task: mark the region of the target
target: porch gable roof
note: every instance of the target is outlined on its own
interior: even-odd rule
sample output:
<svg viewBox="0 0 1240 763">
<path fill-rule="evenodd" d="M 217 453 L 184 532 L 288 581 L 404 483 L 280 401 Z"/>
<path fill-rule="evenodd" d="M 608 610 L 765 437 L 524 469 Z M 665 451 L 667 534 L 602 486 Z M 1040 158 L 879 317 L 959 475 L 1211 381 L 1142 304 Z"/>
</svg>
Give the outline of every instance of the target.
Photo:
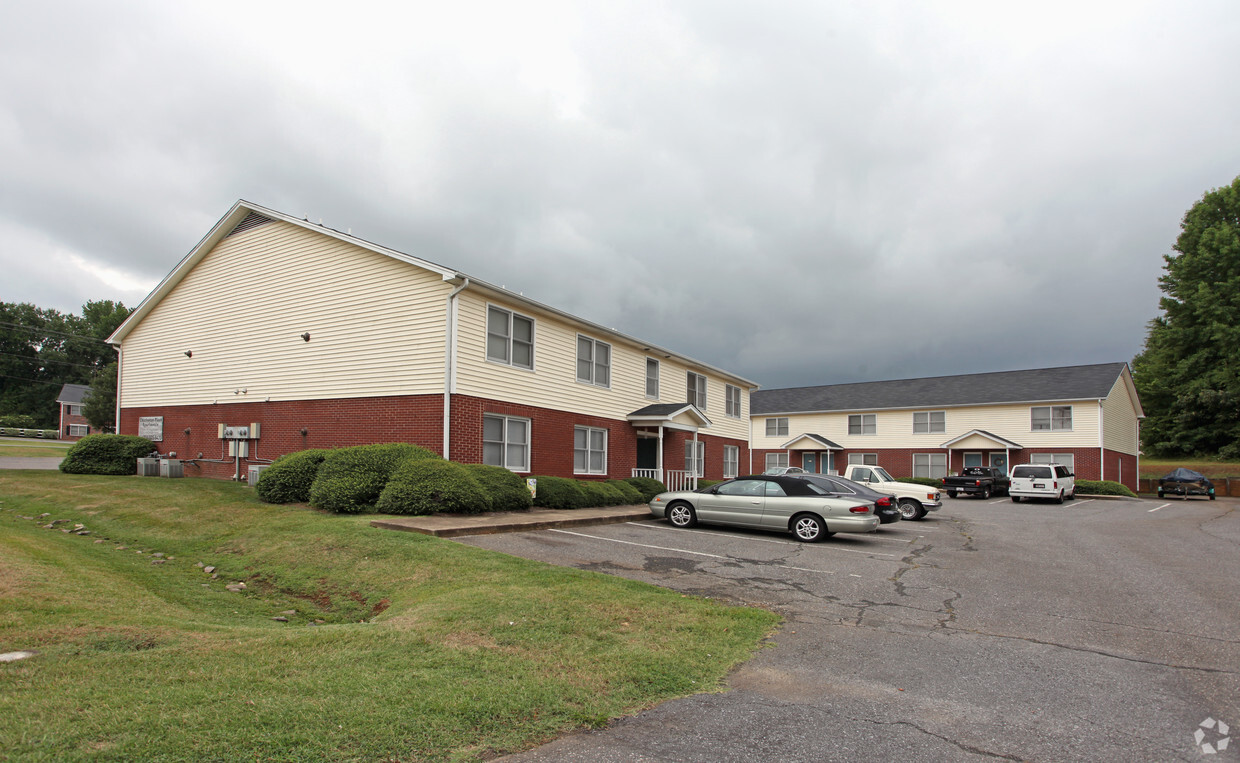
<svg viewBox="0 0 1240 763">
<path fill-rule="evenodd" d="M 702 428 L 711 426 L 711 422 L 700 409 L 690 403 L 665 403 L 648 405 L 627 415 L 627 420 L 634 424 L 657 425 L 676 428 Z M 676 419 L 687 419 L 696 423 L 690 424 Z"/>
<path fill-rule="evenodd" d="M 804 433 L 797 436 L 780 446 L 781 449 L 811 450 L 844 450 L 842 446 L 820 435 L 811 433 Z M 794 446 L 798 443 L 805 440 L 809 441 L 809 446 L 798 448 Z"/>
<path fill-rule="evenodd" d="M 981 429 L 975 429 L 944 443 L 939 447 L 950 448 L 963 441 L 970 438 L 977 437 L 992 441 L 999 447 L 1006 449 L 1011 449 L 1020 450 L 1023 446 L 994 434 Z"/>
</svg>

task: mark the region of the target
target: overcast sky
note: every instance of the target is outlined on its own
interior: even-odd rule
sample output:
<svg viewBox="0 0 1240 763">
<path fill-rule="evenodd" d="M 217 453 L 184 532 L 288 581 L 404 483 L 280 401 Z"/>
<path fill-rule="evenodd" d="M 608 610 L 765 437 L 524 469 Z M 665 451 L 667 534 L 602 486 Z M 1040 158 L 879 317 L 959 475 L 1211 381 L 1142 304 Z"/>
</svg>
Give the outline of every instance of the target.
<svg viewBox="0 0 1240 763">
<path fill-rule="evenodd" d="M 0 1 L 0 298 L 78 313 L 86 300 L 113 299 L 134 307 L 241 197 L 456 269 L 745 376 L 767 388 L 1121 361 L 1138 353 L 1158 303 L 1157 280 L 1184 213 L 1204 192 L 1240 176 L 1240 2 L 948 2 L 402 2 Z"/>
</svg>

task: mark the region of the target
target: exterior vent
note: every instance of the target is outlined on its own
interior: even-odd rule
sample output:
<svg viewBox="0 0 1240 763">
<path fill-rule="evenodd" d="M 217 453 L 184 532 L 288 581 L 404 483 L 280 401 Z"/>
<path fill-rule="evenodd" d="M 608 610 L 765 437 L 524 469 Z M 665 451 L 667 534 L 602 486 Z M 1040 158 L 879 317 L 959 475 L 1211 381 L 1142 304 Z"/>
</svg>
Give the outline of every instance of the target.
<svg viewBox="0 0 1240 763">
<path fill-rule="evenodd" d="M 178 478 L 183 477 L 183 465 L 181 460 L 177 459 L 161 459 L 159 462 L 159 476 L 167 478 Z"/>
<path fill-rule="evenodd" d="M 248 485 L 251 487 L 256 487 L 262 472 L 264 470 L 270 465 L 250 465 L 248 468 Z"/>
<path fill-rule="evenodd" d="M 137 458 L 137 476 L 144 477 L 158 477 L 160 474 L 160 459 L 156 458 Z"/>
<path fill-rule="evenodd" d="M 241 221 L 226 237 L 230 237 L 239 234 L 273 221 L 271 219 L 254 212 L 250 212 L 248 216 Z"/>
</svg>

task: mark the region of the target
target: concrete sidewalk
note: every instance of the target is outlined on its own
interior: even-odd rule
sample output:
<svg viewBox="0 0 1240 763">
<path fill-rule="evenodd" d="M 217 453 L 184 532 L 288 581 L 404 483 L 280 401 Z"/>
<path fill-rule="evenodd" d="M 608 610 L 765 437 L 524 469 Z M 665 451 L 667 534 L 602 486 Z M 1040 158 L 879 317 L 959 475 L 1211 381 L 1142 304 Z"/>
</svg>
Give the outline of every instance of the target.
<svg viewBox="0 0 1240 763">
<path fill-rule="evenodd" d="M 653 516 L 645 504 L 640 505 L 568 510 L 553 510 L 536 508 L 529 511 L 507 512 L 490 512 L 476 515 L 444 514 L 424 516 L 388 517 L 371 521 L 371 527 L 420 533 L 443 537 L 519 532 L 554 528 L 617 523 L 649 518 Z"/>
</svg>

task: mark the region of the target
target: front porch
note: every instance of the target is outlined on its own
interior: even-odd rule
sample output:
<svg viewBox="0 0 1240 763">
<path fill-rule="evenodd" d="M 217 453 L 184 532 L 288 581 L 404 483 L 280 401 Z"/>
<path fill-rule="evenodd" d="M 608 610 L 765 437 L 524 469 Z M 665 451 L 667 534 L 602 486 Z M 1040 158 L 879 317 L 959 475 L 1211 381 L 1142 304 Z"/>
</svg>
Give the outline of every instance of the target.
<svg viewBox="0 0 1240 763">
<path fill-rule="evenodd" d="M 627 416 L 637 433 L 636 467 L 632 469 L 632 476 L 654 479 L 664 484 L 669 491 L 692 490 L 697 488 L 699 479 L 704 475 L 704 444 L 698 437 L 699 428 L 709 427 L 711 422 L 697 407 L 687 403 L 651 405 L 633 412 Z M 669 469 L 668 463 L 679 465 L 678 446 L 683 443 L 683 469 Z"/>
</svg>

